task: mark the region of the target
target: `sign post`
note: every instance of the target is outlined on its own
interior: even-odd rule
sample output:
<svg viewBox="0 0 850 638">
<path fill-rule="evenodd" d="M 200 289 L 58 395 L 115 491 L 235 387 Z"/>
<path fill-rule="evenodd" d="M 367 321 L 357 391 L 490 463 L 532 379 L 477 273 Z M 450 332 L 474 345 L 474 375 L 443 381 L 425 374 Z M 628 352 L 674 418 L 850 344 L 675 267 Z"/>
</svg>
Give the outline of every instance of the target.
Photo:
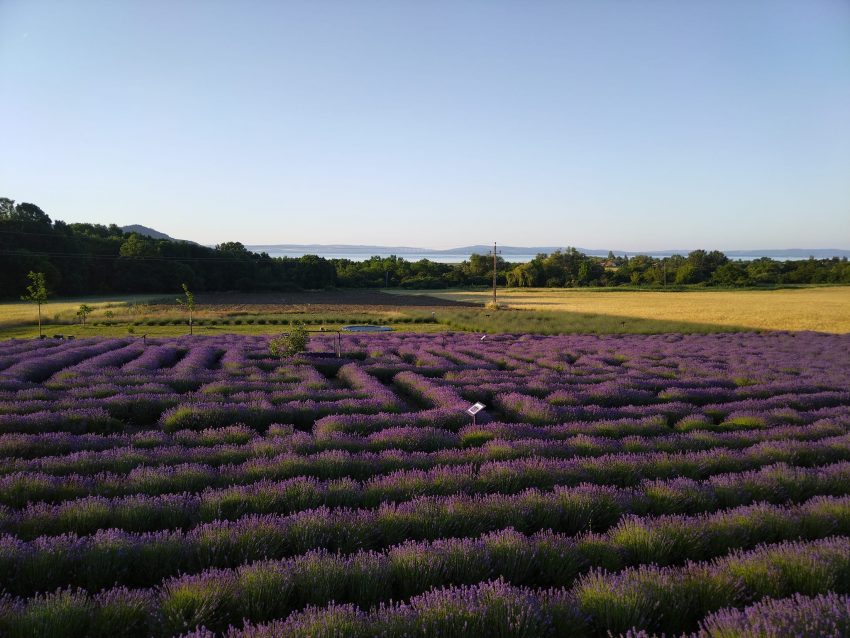
<svg viewBox="0 0 850 638">
<path fill-rule="evenodd" d="M 482 410 L 485 406 L 483 403 L 477 402 L 471 406 L 465 411 L 472 416 L 473 427 L 476 425 L 476 414 Z"/>
</svg>

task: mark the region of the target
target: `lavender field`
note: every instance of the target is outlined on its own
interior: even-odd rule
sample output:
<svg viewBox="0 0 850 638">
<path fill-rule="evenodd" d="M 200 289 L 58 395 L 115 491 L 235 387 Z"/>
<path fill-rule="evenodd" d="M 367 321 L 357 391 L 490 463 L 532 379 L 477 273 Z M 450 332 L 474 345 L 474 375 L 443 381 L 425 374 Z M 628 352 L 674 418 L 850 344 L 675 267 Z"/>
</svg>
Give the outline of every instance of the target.
<svg viewBox="0 0 850 638">
<path fill-rule="evenodd" d="M 0 601 L 0 636 L 22 636 L 389 636 L 845 636 L 850 627 L 850 335 L 778 332 L 761 334 L 614 336 L 478 336 L 471 334 L 345 336 L 339 358 L 330 339 L 313 339 L 309 353 L 293 359 L 273 359 L 264 336 L 7 341 L 0 343 Z M 474 425 L 465 408 L 478 400 L 487 406 Z"/>
</svg>

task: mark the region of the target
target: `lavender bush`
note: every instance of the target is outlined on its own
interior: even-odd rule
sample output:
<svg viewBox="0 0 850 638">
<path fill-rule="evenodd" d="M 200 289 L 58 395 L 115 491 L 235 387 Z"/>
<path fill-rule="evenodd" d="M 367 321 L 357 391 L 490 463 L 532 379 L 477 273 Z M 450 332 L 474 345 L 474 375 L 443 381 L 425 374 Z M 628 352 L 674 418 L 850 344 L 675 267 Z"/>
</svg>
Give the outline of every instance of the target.
<svg viewBox="0 0 850 638">
<path fill-rule="evenodd" d="M 850 572 L 850 336 L 807 333 L 611 336 L 430 335 L 396 333 L 344 337 L 339 359 L 330 338 L 316 336 L 307 352 L 286 361 L 270 356 L 267 337 L 238 335 L 0 342 L 0 590 L 0 634 L 14 636 L 338 636 L 605 636 L 609 634 L 722 636 L 845 635 Z M 473 424 L 465 409 L 476 400 L 487 405 Z"/>
</svg>

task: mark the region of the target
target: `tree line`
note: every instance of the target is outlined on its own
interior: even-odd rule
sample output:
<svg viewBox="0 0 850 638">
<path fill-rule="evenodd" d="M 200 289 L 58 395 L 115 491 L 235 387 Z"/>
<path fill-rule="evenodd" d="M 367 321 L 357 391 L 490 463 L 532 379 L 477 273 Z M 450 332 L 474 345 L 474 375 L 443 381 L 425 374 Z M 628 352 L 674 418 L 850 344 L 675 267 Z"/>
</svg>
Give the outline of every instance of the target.
<svg viewBox="0 0 850 638">
<path fill-rule="evenodd" d="M 279 257 L 248 251 L 240 242 L 226 242 L 211 248 L 188 242 L 148 238 L 136 233 L 126 233 L 116 225 L 55 222 L 38 205 L 0 198 L 0 298 L 20 298 L 30 272 L 43 273 L 51 294 L 70 296 L 116 293 L 155 293 L 173 290 L 185 282 L 193 291 L 278 291 L 303 289 L 400 287 L 425 289 L 491 284 L 493 259 L 485 255 L 474 255 L 460 264 L 446 264 L 428 260 L 410 261 L 394 256 L 355 261 L 307 255 L 299 258 Z M 641 255 L 633 257 L 594 257 L 570 248 L 549 254 L 540 254 L 527 263 L 513 264 L 498 256 L 496 264 L 498 285 L 514 287 L 637 286 L 657 287 L 689 285 L 718 286 L 751 286 L 785 284 L 850 283 L 850 263 L 844 258 L 780 261 L 764 258 L 746 262 L 732 261 L 718 251 L 694 250 L 687 255 L 662 258 Z"/>
<path fill-rule="evenodd" d="M 778 261 L 765 257 L 749 261 L 731 260 L 720 251 L 693 250 L 685 256 L 655 257 L 644 255 L 617 257 L 611 253 L 605 258 L 587 256 L 573 248 L 546 255 L 538 255 L 528 263 L 516 265 L 506 274 L 506 285 L 520 287 L 641 286 L 654 287 L 698 285 L 702 286 L 743 287 L 789 284 L 835 284 L 850 283 L 850 264 L 846 257 L 839 258 Z"/>
</svg>

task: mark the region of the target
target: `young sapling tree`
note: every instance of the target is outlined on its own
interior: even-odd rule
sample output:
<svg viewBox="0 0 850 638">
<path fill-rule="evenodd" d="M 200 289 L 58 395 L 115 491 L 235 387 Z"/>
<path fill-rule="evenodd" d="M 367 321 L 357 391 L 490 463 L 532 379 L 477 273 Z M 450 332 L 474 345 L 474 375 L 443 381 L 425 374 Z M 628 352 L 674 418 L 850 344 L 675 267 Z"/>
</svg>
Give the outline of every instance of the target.
<svg viewBox="0 0 850 638">
<path fill-rule="evenodd" d="M 193 334 L 193 315 L 195 308 L 195 302 L 193 293 L 188 288 L 187 284 L 183 282 L 182 287 L 184 293 L 185 299 L 177 298 L 176 301 L 187 308 L 189 315 L 189 323 L 190 335 Z"/>
<path fill-rule="evenodd" d="M 47 302 L 47 293 L 45 280 L 45 276 L 43 272 L 38 272 L 30 271 L 27 276 L 32 283 L 26 289 L 28 293 L 21 297 L 22 301 L 32 302 L 38 305 L 38 316 L 39 338 L 43 338 L 42 329 L 42 323 L 41 308 L 42 304 Z"/>
<path fill-rule="evenodd" d="M 87 317 L 93 310 L 93 308 L 85 304 L 81 304 L 78 309 L 76 313 L 80 318 L 81 324 L 85 325 Z"/>
</svg>

